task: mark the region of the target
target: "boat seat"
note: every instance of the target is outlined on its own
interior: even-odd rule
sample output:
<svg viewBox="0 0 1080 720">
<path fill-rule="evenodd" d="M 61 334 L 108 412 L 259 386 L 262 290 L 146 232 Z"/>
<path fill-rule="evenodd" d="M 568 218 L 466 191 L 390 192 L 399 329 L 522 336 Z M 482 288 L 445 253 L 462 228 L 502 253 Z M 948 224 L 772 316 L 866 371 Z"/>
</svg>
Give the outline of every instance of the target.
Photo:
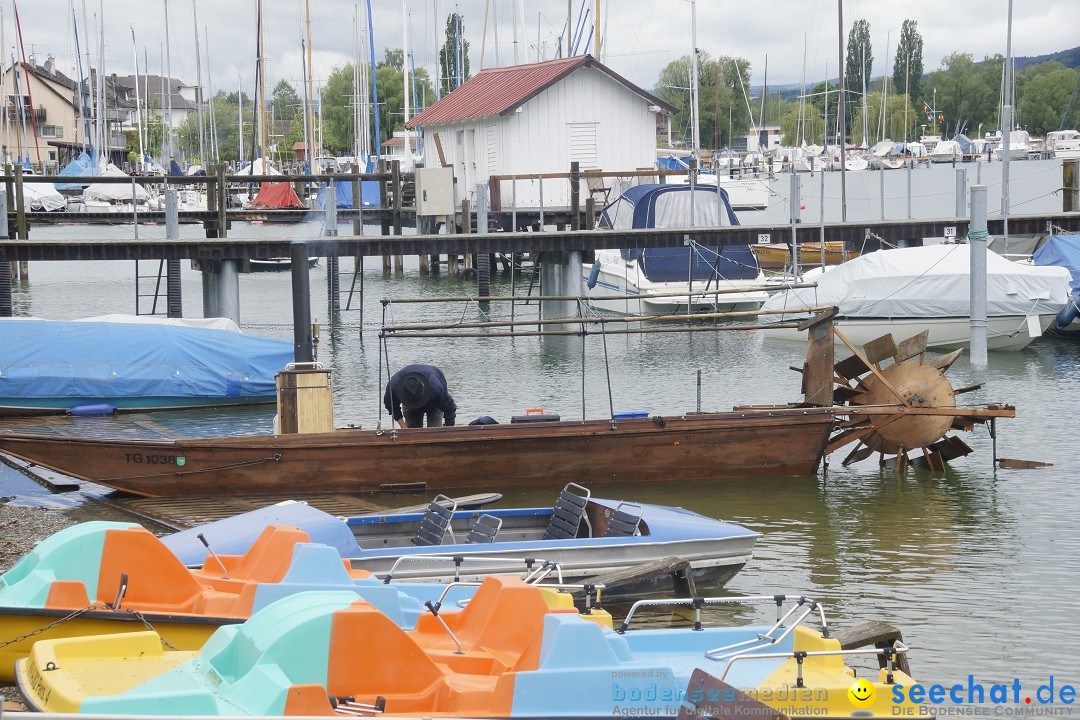
<svg viewBox="0 0 1080 720">
<path fill-rule="evenodd" d="M 502 519 L 489 514 L 482 514 L 475 520 L 466 537 L 465 542 L 474 544 L 489 543 L 493 542 L 502 525 Z"/>
<path fill-rule="evenodd" d="M 412 541 L 413 546 L 435 546 L 442 545 L 444 538 L 450 527 L 450 523 L 457 508 L 456 501 L 440 493 L 428 506 L 415 536 Z"/>
<path fill-rule="evenodd" d="M 644 507 L 631 503 L 623 502 L 618 505 L 608 522 L 607 528 L 604 534 L 605 537 L 628 537 L 638 535 Z"/>
<path fill-rule="evenodd" d="M 568 483 L 560 493 L 555 505 L 546 531 L 543 539 L 571 539 L 577 537 L 582 521 L 589 527 L 588 520 L 585 516 L 585 510 L 592 493 L 586 488 L 575 483 Z M 591 529 L 587 536 L 591 536 Z"/>
</svg>

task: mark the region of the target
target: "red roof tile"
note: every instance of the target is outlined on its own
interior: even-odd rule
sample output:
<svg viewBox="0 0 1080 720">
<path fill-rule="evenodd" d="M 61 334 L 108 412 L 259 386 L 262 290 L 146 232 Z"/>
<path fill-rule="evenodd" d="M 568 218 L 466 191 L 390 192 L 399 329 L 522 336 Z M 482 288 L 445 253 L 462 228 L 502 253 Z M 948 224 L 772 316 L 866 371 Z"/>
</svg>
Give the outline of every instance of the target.
<svg viewBox="0 0 1080 720">
<path fill-rule="evenodd" d="M 593 67 L 607 75 L 636 94 L 669 113 L 677 112 L 674 107 L 628 81 L 587 54 L 568 58 L 523 65 L 484 69 L 446 96 L 411 119 L 406 125 L 410 128 L 426 124 L 444 123 L 495 115 L 507 115 L 541 92 L 580 68 Z"/>
</svg>

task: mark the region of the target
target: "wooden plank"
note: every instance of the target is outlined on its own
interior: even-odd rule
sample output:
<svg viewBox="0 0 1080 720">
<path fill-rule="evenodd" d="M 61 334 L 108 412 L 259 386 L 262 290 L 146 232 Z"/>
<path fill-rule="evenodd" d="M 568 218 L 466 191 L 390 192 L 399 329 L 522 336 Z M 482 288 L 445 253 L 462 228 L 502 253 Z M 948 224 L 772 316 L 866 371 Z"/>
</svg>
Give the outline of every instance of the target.
<svg viewBox="0 0 1080 720">
<path fill-rule="evenodd" d="M 915 335 L 900 342 L 896 349 L 895 359 L 898 363 L 925 353 L 928 337 L 929 330 L 925 330 Z"/>
<path fill-rule="evenodd" d="M 868 342 L 863 345 L 863 351 L 868 362 L 875 365 L 879 365 L 882 360 L 889 358 L 895 358 L 897 355 L 897 348 L 892 334 L 886 334 Z"/>
<path fill-rule="evenodd" d="M 852 628 L 840 629 L 833 629 L 832 634 L 835 639 L 839 641 L 842 650 L 852 650 L 872 646 L 877 648 L 894 647 L 896 642 L 903 642 L 902 634 L 900 630 L 891 624 L 880 621 L 868 621 Z M 894 666 L 897 670 L 910 675 L 910 663 L 906 653 L 896 655 Z M 878 655 L 879 667 L 886 667 L 885 657 Z"/>
<path fill-rule="evenodd" d="M 445 167 L 449 166 L 446 161 L 439 133 L 435 132 L 433 135 L 434 141 L 436 148 L 440 166 Z"/>
<path fill-rule="evenodd" d="M 833 393 L 833 384 L 834 342 L 831 314 L 825 313 L 823 319 L 815 318 L 816 322 L 808 327 L 807 351 L 802 380 L 805 403 L 809 405 L 829 406 L 834 404 Z"/>
<path fill-rule="evenodd" d="M 81 485 L 64 476 L 57 478 L 52 475 L 45 475 L 34 470 L 35 465 L 19 459 L 13 458 L 0 454 L 0 462 L 14 469 L 54 493 L 61 493 L 79 490 Z M 6 268 L 1 271 L 7 272 Z"/>
<path fill-rule="evenodd" d="M 932 366 L 941 370 L 944 372 L 959 358 L 962 353 L 962 349 L 957 349 L 945 355 L 937 357 L 929 362 Z"/>
<path fill-rule="evenodd" d="M 999 467 L 1007 469 L 1035 469 L 1049 467 L 1053 467 L 1053 463 L 1015 459 L 999 458 L 997 462 Z"/>
<path fill-rule="evenodd" d="M 854 355 L 837 362 L 834 367 L 834 370 L 837 375 L 847 380 L 850 380 L 858 377 L 870 370 L 869 366 L 860 355 Z"/>
<path fill-rule="evenodd" d="M 605 585 L 605 592 L 624 585 L 640 582 L 666 575 L 672 575 L 674 580 L 676 575 L 680 575 L 679 580 L 676 584 L 677 594 L 682 597 L 691 597 L 696 595 L 692 580 L 689 576 L 690 565 L 689 561 L 678 557 L 673 556 L 621 568 L 613 572 L 595 576 L 583 582 Z"/>
<path fill-rule="evenodd" d="M 683 704 L 680 708 L 676 720 L 703 720 L 707 718 L 715 718 L 725 720 L 789 720 L 787 715 L 700 669 L 695 669 L 687 686 L 685 697 L 690 706 Z"/>
</svg>

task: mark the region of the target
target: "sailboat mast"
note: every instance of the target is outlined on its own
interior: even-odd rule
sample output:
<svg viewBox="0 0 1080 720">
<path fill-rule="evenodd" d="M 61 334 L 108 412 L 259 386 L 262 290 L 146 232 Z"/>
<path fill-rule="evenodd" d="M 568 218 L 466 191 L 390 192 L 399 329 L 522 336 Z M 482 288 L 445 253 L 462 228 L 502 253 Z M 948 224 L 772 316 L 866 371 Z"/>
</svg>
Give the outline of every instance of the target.
<svg viewBox="0 0 1080 720">
<path fill-rule="evenodd" d="M 1003 106 L 1002 119 L 1002 190 L 1001 209 L 1003 221 L 1003 234 L 1005 241 L 1005 251 L 1008 252 L 1009 223 L 1009 178 L 1010 146 L 1012 123 L 1012 29 L 1013 1 L 1009 0 L 1008 5 L 1007 44 L 1007 51 L 1005 63 L 1005 102 Z"/>
<path fill-rule="evenodd" d="M 166 98 L 167 106 L 167 139 L 168 153 L 170 158 L 175 155 L 173 128 L 172 98 L 173 92 L 171 68 L 171 51 L 169 25 L 168 0 L 164 0 L 165 28 L 166 69 L 167 81 L 167 94 Z"/>
<path fill-rule="evenodd" d="M 258 5 L 258 46 L 259 104 L 257 109 L 259 121 L 259 139 L 260 155 L 264 163 L 264 173 L 267 169 L 266 150 L 266 125 L 265 110 L 266 106 L 265 95 L 264 37 L 263 8 L 263 1 L 259 0 Z"/>
<path fill-rule="evenodd" d="M 313 141 L 312 134 L 311 115 L 310 111 L 312 99 L 309 93 L 309 69 L 307 65 L 307 60 L 305 40 L 302 37 L 302 62 L 304 97 L 304 136 L 305 152 L 304 169 L 310 175 L 312 164 L 311 166 Z"/>
<path fill-rule="evenodd" d="M 239 167 L 243 160 L 244 154 L 243 115 L 242 99 L 242 71 L 238 73 L 238 153 L 237 165 Z M 248 174 L 254 174 L 253 166 Z"/>
<path fill-rule="evenodd" d="M 838 0 L 839 49 L 838 128 L 838 142 L 840 147 L 841 169 L 841 205 L 842 221 L 846 223 L 846 117 L 844 71 L 844 45 L 842 0 Z"/>
<path fill-rule="evenodd" d="M 594 13 L 594 26 L 595 30 L 594 37 L 594 56 L 598 61 L 600 58 L 601 43 L 600 20 L 600 10 L 601 0 L 595 0 Z"/>
<path fill-rule="evenodd" d="M 209 116 L 210 155 L 215 163 L 219 160 L 219 151 L 216 121 L 216 114 L 213 102 L 214 94 L 210 65 L 208 39 L 208 34 L 206 26 L 204 25 L 203 39 L 206 59 L 207 79 L 209 92 L 211 99 L 210 103 L 208 104 Z"/>
<path fill-rule="evenodd" d="M 700 140 L 700 131 L 698 117 L 699 110 L 698 87 L 698 56 L 696 14 L 696 0 L 691 0 L 692 28 L 691 83 L 691 114 L 692 136 L 692 155 L 695 160 L 699 160 Z"/>
<path fill-rule="evenodd" d="M 381 133 L 379 113 L 379 105 L 374 47 L 373 15 L 371 5 L 371 0 L 367 0 L 368 31 L 367 36 L 367 42 L 370 64 L 370 73 L 374 122 L 374 144 L 373 151 L 377 159 L 381 157 Z"/>
<path fill-rule="evenodd" d="M 202 88 L 202 69 L 198 28 L 197 11 L 197 7 L 196 0 L 192 0 L 193 15 L 195 35 L 195 46 L 197 73 L 197 85 L 195 97 L 196 97 L 199 139 L 199 154 L 200 162 L 205 169 L 207 163 L 207 157 L 205 152 L 204 137 L 203 99 Z"/>
<path fill-rule="evenodd" d="M 407 125 L 410 118 L 409 87 L 409 57 L 408 32 L 409 18 L 407 8 L 407 0 L 402 0 L 403 30 L 403 53 L 402 57 L 403 63 L 403 104 L 404 117 L 403 121 L 405 148 L 405 157 L 412 159 L 412 148 L 410 134 Z"/>
<path fill-rule="evenodd" d="M 139 155 L 138 161 L 136 165 L 137 170 L 143 171 L 143 161 L 145 156 L 142 120 L 141 101 L 139 90 L 139 68 L 138 61 L 137 44 L 133 26 L 131 26 L 131 31 L 135 68 L 135 82 L 134 82 L 136 97 L 136 121 L 138 129 Z"/>
<path fill-rule="evenodd" d="M 313 109 L 312 105 L 314 101 L 312 55 L 311 41 L 310 0 L 305 0 L 306 67 L 305 65 L 306 81 L 305 127 L 305 133 L 310 139 L 310 144 L 306 144 L 306 163 L 308 171 L 311 172 L 315 139 Z"/>
</svg>

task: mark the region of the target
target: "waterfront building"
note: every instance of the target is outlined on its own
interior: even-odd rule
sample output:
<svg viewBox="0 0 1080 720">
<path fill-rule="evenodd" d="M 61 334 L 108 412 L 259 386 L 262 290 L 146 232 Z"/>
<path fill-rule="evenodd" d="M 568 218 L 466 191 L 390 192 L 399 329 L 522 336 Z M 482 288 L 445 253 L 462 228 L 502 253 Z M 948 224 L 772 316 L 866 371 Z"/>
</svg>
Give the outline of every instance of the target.
<svg viewBox="0 0 1080 720">
<path fill-rule="evenodd" d="M 590 56 L 584 55 L 538 63 L 485 69 L 408 121 L 408 129 L 422 128 L 424 165 L 454 167 L 456 204 L 467 198 L 474 203 L 476 183 L 489 183 L 493 207 L 509 207 L 514 195 L 518 207 L 540 207 L 542 182 L 544 207 L 568 207 L 570 190 L 566 179 L 524 180 L 510 181 L 510 177 L 546 173 L 568 173 L 572 162 L 578 162 L 580 169 L 625 170 L 655 167 L 657 140 L 657 114 L 673 114 L 677 109 L 625 79 Z M 597 182 L 582 182 L 582 202 L 592 193 L 603 192 Z M 614 185 L 613 179 L 604 179 L 608 189 Z M 416 154 L 416 136 L 409 143 Z M 507 178 L 492 183 L 491 177 Z"/>
</svg>

